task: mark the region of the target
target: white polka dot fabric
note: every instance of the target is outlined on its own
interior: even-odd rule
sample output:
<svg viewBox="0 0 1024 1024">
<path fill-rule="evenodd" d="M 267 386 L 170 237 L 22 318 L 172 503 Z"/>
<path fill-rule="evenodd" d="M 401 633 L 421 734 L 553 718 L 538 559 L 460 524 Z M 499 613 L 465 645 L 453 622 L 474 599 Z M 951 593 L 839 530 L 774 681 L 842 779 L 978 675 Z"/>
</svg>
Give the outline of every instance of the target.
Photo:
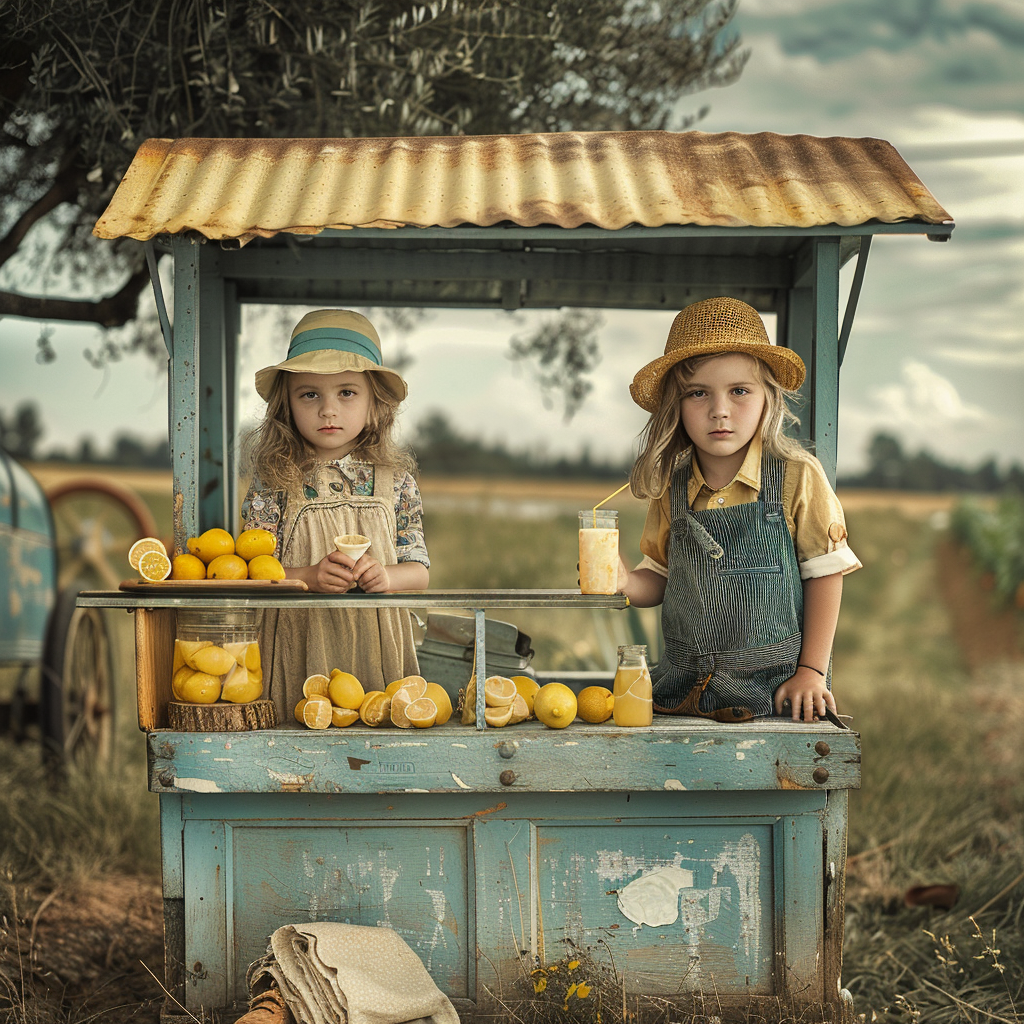
<svg viewBox="0 0 1024 1024">
<path fill-rule="evenodd" d="M 250 978 L 252 984 L 268 976 L 275 981 L 298 1024 L 459 1024 L 459 1016 L 446 995 L 439 990 L 417 955 L 397 933 L 386 927 L 370 927 L 327 922 L 282 926 L 272 934 L 268 956 Z"/>
</svg>

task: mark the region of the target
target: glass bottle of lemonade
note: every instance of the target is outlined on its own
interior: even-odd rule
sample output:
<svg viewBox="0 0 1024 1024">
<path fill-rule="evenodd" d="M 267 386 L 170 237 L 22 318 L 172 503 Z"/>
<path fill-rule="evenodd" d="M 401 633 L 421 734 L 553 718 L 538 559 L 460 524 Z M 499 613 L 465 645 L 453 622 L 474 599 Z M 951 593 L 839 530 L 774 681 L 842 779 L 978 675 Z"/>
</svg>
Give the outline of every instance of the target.
<svg viewBox="0 0 1024 1024">
<path fill-rule="evenodd" d="M 618 665 L 613 686 L 614 701 L 613 720 L 617 726 L 626 727 L 651 726 L 653 717 L 652 684 L 646 660 L 646 645 L 627 645 L 618 647 Z"/>
</svg>

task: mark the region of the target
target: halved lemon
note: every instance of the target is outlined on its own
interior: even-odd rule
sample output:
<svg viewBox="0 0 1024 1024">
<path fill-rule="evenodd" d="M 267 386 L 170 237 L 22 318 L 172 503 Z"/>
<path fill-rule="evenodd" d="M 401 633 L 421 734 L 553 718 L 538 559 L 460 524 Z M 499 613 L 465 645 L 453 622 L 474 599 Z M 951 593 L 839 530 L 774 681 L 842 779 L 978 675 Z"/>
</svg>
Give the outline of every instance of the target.
<svg viewBox="0 0 1024 1024">
<path fill-rule="evenodd" d="M 518 692 L 516 685 L 510 678 L 501 676 L 490 676 L 485 681 L 485 701 L 487 706 L 496 708 L 511 706 Z"/>
<path fill-rule="evenodd" d="M 427 684 L 421 677 L 411 677 L 413 681 L 400 688 L 391 698 L 390 715 L 392 723 L 401 728 L 410 728 L 413 724 L 406 715 L 406 708 L 415 701 L 425 696 Z"/>
<path fill-rule="evenodd" d="M 141 576 L 146 580 L 155 582 L 167 579 L 171 571 L 171 561 L 163 550 L 150 550 L 143 553 L 139 559 L 138 568 Z"/>
<path fill-rule="evenodd" d="M 167 553 L 165 546 L 158 538 L 150 537 L 145 537 L 136 541 L 129 550 L 128 556 L 129 564 L 133 570 L 139 571 L 139 562 L 143 554 L 150 551 L 157 551 L 166 555 Z"/>
<path fill-rule="evenodd" d="M 304 682 L 302 688 L 303 696 L 308 698 L 316 695 L 328 697 L 330 681 L 328 677 L 322 674 L 315 674 L 308 677 Z"/>
<path fill-rule="evenodd" d="M 324 696 L 313 696 L 307 698 L 302 714 L 304 723 L 308 728 L 321 730 L 327 728 L 332 724 L 333 716 L 331 702 Z"/>
<path fill-rule="evenodd" d="M 376 727 L 389 720 L 391 700 L 383 691 L 369 691 L 359 709 L 359 717 L 364 724 Z"/>
<path fill-rule="evenodd" d="M 530 712 L 526 699 L 518 693 L 510 706 L 511 710 L 510 725 L 514 725 L 526 720 L 530 717 Z"/>
<path fill-rule="evenodd" d="M 433 726 L 437 718 L 438 709 L 435 703 L 428 697 L 421 697 L 408 704 L 404 710 L 407 719 L 415 728 L 427 728 Z"/>
<path fill-rule="evenodd" d="M 528 676 L 521 675 L 511 677 L 516 686 L 517 690 L 527 704 L 529 715 L 533 716 L 533 705 L 534 699 L 540 687 L 536 680 Z"/>
<path fill-rule="evenodd" d="M 396 692 L 403 687 L 411 683 L 417 683 L 418 680 L 426 683 L 424 677 L 417 675 L 412 675 L 403 677 L 388 684 L 383 692 L 388 696 L 393 697 Z"/>
<path fill-rule="evenodd" d="M 438 684 L 427 682 L 425 696 L 433 701 L 437 709 L 436 725 L 443 725 L 450 719 L 453 712 L 451 700 L 446 690 Z"/>
<path fill-rule="evenodd" d="M 503 727 L 509 724 L 511 720 L 513 712 L 513 705 L 511 704 L 501 707 L 486 707 L 484 716 L 486 724 L 491 727 Z"/>
<path fill-rule="evenodd" d="M 332 712 L 332 725 L 341 728 L 351 725 L 355 722 L 360 720 L 359 709 L 353 709 L 333 707 Z"/>
</svg>

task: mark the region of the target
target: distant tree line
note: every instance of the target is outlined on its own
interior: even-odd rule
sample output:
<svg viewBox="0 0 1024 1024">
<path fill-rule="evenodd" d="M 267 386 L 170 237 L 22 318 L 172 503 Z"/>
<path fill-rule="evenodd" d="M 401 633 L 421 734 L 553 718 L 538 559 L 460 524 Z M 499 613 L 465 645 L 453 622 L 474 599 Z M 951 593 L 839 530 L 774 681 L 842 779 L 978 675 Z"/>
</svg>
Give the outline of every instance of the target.
<svg viewBox="0 0 1024 1024">
<path fill-rule="evenodd" d="M 1024 494 L 1024 469 L 1016 461 L 1005 471 L 1001 470 L 994 459 L 989 459 L 972 469 L 942 461 L 923 449 L 913 454 L 906 452 L 898 439 L 890 434 L 879 432 L 874 435 L 868 446 L 868 466 L 862 474 L 841 476 L 838 481 L 839 486 L 910 491 L 996 493 L 1004 492 Z"/>
</svg>

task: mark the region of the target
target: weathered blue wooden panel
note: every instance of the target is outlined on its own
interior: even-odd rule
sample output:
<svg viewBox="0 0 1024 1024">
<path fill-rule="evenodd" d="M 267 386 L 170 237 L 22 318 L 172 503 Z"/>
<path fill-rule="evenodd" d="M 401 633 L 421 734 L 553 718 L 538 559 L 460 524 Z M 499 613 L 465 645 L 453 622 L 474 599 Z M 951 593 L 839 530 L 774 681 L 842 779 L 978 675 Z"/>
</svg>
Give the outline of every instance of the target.
<svg viewBox="0 0 1024 1024">
<path fill-rule="evenodd" d="M 728 1000 L 770 994 L 809 1002 L 823 999 L 823 829 L 825 793 L 790 792 L 700 793 L 513 794 L 496 804 L 478 796 L 261 794 L 161 796 L 179 810 L 184 825 L 185 993 L 189 1008 L 224 1006 L 243 998 L 246 967 L 264 952 L 269 934 L 282 924 L 324 919 L 393 927 L 410 943 L 444 992 L 486 1004 L 536 964 L 548 964 L 575 950 L 613 961 L 626 978 L 627 991 L 666 995 L 712 989 Z M 174 833 L 170 804 L 163 825 Z"/>
<path fill-rule="evenodd" d="M 666 820 L 653 823 L 631 823 L 630 827 L 580 824 L 536 826 L 538 929 L 544 959 L 556 959 L 574 950 L 596 950 L 599 939 L 624 974 L 628 990 L 664 995 L 713 987 L 722 992 L 771 993 L 775 941 L 773 933 L 774 822 L 759 821 L 719 822 Z"/>
<path fill-rule="evenodd" d="M 551 730 L 536 722 L 485 732 L 454 724 L 423 730 L 372 729 L 360 726 L 322 731 L 282 729 L 228 734 L 150 733 L 150 788 L 157 792 L 306 792 L 351 793 L 556 791 L 560 785 L 573 791 L 810 790 L 857 787 L 861 776 L 858 734 L 828 725 L 770 721 L 735 727 L 685 720 L 628 730 L 576 723 L 566 730 Z"/>
</svg>

